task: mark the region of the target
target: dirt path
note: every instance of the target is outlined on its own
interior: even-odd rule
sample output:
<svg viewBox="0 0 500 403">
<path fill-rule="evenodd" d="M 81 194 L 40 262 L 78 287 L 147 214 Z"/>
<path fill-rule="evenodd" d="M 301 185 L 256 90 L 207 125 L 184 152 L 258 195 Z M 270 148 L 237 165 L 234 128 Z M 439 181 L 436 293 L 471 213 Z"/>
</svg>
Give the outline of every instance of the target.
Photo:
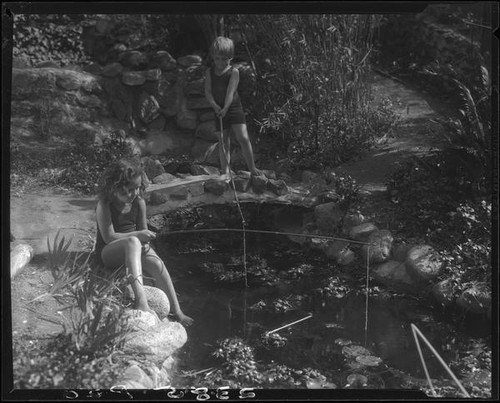
<svg viewBox="0 0 500 403">
<path fill-rule="evenodd" d="M 11 195 L 11 231 L 18 240 L 29 244 L 34 248 L 35 257 L 30 263 L 12 282 L 12 305 L 13 321 L 12 328 L 15 337 L 42 338 L 61 331 L 62 326 L 39 319 L 44 316 L 60 322 L 60 317 L 57 313 L 58 307 L 51 297 L 29 302 L 48 291 L 52 278 L 50 272 L 45 269 L 44 263 L 47 251 L 47 237 L 53 239 L 59 228 L 66 237 L 74 237 L 70 251 L 90 250 L 96 227 L 94 211 L 95 198 L 78 196 L 70 194 L 55 194 L 47 191 L 43 193 L 24 193 Z M 367 198 L 367 208 L 374 209 L 373 200 L 377 199 L 379 204 L 385 202 L 381 196 L 386 189 L 385 183 L 389 175 L 397 169 L 397 165 L 411 157 L 429 152 L 431 148 L 440 145 L 440 139 L 433 135 L 439 127 L 431 120 L 441 115 L 431 108 L 423 95 L 391 79 L 376 75 L 373 82 L 373 90 L 380 101 L 389 97 L 397 108 L 401 123 L 389 133 L 384 141 L 357 161 L 346 164 L 334 171 L 350 175 L 362 186 L 362 190 Z"/>
</svg>

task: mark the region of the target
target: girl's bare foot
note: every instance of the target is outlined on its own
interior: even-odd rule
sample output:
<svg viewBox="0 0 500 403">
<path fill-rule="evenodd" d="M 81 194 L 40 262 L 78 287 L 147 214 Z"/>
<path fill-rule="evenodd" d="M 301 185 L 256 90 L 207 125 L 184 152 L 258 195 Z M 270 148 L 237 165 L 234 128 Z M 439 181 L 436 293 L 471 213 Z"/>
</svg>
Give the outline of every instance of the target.
<svg viewBox="0 0 500 403">
<path fill-rule="evenodd" d="M 186 327 L 187 327 L 193 324 L 194 320 L 188 316 L 182 313 L 183 312 L 179 312 L 175 314 L 174 314 L 182 325 Z"/>
<path fill-rule="evenodd" d="M 252 171 L 251 170 L 251 175 L 254 176 L 261 176 L 265 174 L 260 170 L 256 168 Z"/>
</svg>

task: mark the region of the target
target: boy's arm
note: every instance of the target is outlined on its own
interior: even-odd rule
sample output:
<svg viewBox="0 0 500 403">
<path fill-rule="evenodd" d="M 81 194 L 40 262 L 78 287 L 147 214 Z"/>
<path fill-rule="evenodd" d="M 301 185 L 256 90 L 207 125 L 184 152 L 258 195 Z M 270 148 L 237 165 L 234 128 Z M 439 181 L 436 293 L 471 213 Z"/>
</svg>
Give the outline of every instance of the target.
<svg viewBox="0 0 500 403">
<path fill-rule="evenodd" d="M 205 77 L 205 96 L 212 108 L 216 110 L 220 108 L 215 101 L 213 97 L 211 87 L 211 83 L 210 68 L 206 70 Z"/>
<path fill-rule="evenodd" d="M 225 103 L 223 109 L 227 111 L 232 102 L 239 83 L 239 70 L 233 67 L 231 76 L 226 93 Z"/>
</svg>

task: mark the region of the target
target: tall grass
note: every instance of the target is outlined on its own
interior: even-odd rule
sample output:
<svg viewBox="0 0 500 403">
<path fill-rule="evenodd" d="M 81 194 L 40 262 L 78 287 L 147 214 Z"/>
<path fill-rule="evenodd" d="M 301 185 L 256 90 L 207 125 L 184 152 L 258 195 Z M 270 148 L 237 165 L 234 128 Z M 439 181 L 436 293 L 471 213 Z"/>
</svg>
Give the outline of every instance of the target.
<svg viewBox="0 0 500 403">
<path fill-rule="evenodd" d="M 288 148 L 289 156 L 335 165 L 351 157 L 381 129 L 380 122 L 376 122 L 377 114 L 370 104 L 371 96 L 368 73 L 374 33 L 379 17 L 374 15 L 306 15 L 247 15 L 238 20 L 248 39 L 248 48 L 257 71 L 257 94 L 252 105 L 254 116 L 261 132 L 280 138 L 284 148 Z"/>
<path fill-rule="evenodd" d="M 60 236 L 59 231 L 52 242 L 47 238 L 48 252 L 48 265 L 53 277 L 54 281 L 49 293 L 62 307 L 60 311 L 64 319 L 64 331 L 70 337 L 77 351 L 83 351 L 91 353 L 110 347 L 119 346 L 124 340 L 126 332 L 126 318 L 123 314 L 124 306 L 121 299 L 121 291 L 126 285 L 125 280 L 119 276 L 117 271 L 106 278 L 99 276 L 95 270 L 89 253 L 68 253 L 71 242 Z"/>
</svg>

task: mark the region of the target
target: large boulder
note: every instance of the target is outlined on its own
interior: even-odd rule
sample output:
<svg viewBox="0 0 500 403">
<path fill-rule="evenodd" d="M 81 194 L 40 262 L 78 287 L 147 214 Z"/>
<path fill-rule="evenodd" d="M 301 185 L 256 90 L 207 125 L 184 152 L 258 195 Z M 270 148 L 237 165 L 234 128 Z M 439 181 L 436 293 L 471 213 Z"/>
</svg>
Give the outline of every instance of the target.
<svg viewBox="0 0 500 403">
<path fill-rule="evenodd" d="M 455 285 L 452 279 L 445 279 L 435 284 L 432 288 L 431 292 L 433 296 L 439 304 L 445 307 L 448 307 L 453 305 L 456 299 L 455 292 Z"/>
<path fill-rule="evenodd" d="M 153 324 L 153 320 L 157 321 L 152 314 L 145 312 L 142 316 L 149 316 L 153 318 L 148 321 L 143 320 L 140 327 L 135 326 L 135 330 L 127 334 L 123 348 L 124 352 L 130 354 L 143 354 L 149 359 L 154 362 L 159 363 L 163 362 L 186 343 L 187 339 L 187 334 L 185 328 L 178 322 L 173 322 L 166 319 L 157 323 Z"/>
<path fill-rule="evenodd" d="M 362 245 L 360 252 L 364 262 L 366 262 L 368 258 L 369 263 L 381 263 L 387 261 L 391 255 L 391 251 L 393 240 L 392 234 L 387 230 L 378 230 L 371 233 L 368 238 L 366 242 L 371 245 Z"/>
<path fill-rule="evenodd" d="M 408 272 L 407 268 L 404 262 L 391 260 L 378 265 L 372 272 L 376 280 L 393 289 L 405 291 L 416 291 L 415 286 L 417 283 Z"/>
<path fill-rule="evenodd" d="M 344 216 L 346 212 L 338 203 L 332 202 L 317 205 L 314 209 L 314 214 L 316 222 L 316 226 L 322 231 L 326 233 L 336 233 L 337 227 L 341 223 Z"/>
<path fill-rule="evenodd" d="M 431 247 L 427 245 L 419 245 L 412 248 L 408 253 L 405 263 L 409 270 L 418 278 L 425 281 L 429 281 L 435 279 L 439 274 L 443 266 L 443 261 L 437 252 Z"/>
</svg>

